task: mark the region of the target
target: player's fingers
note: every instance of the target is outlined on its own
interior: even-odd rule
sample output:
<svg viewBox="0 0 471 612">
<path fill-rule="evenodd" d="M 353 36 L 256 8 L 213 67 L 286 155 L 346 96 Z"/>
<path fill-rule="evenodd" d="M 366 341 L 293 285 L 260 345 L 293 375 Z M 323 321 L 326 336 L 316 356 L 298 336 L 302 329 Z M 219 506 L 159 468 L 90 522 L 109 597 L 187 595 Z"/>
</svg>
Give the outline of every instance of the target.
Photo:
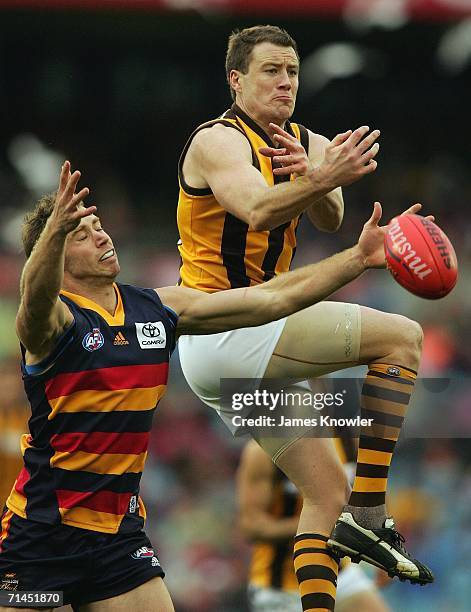
<svg viewBox="0 0 471 612">
<path fill-rule="evenodd" d="M 90 191 L 88 187 L 84 187 L 70 199 L 70 206 L 72 207 L 76 207 L 89 195 Z"/>
<path fill-rule="evenodd" d="M 382 215 L 382 207 L 380 203 L 381 202 L 375 201 L 373 207 L 373 211 L 371 216 L 367 222 L 366 225 L 373 225 L 377 226 L 378 225 Z"/>
<path fill-rule="evenodd" d="M 363 153 L 361 157 L 362 162 L 367 162 L 375 157 L 379 151 L 380 147 L 380 143 L 374 143 L 372 147 L 370 149 Z"/>
<path fill-rule="evenodd" d="M 380 147 L 379 143 L 375 143 L 372 147 L 361 156 L 361 162 L 364 164 L 368 163 L 378 154 Z"/>
<path fill-rule="evenodd" d="M 421 210 L 422 206 L 422 204 L 420 203 L 416 203 L 414 204 L 403 212 L 402 214 L 416 214 Z"/>
<path fill-rule="evenodd" d="M 68 179 L 70 175 L 70 163 L 67 159 L 63 164 L 61 168 L 58 191 L 59 194 L 62 194 L 67 184 Z"/>
<path fill-rule="evenodd" d="M 272 157 L 275 155 L 282 155 L 286 153 L 286 149 L 284 148 L 262 147 L 261 146 L 258 150 L 261 154 L 268 157 Z"/>
<path fill-rule="evenodd" d="M 295 165 L 283 166 L 274 168 L 273 170 L 273 174 L 276 175 L 287 175 L 301 171 L 302 171 L 300 165 L 296 164 Z"/>
<path fill-rule="evenodd" d="M 290 140 L 297 142 L 297 139 L 285 130 L 279 126 L 273 123 L 270 123 L 269 126 L 275 133 L 275 136 L 280 135 Z"/>
<path fill-rule="evenodd" d="M 340 145 L 344 142 L 351 136 L 352 132 L 352 130 L 351 130 L 346 131 L 346 132 L 338 134 L 334 137 L 330 144 L 332 146 L 336 146 Z"/>
<path fill-rule="evenodd" d="M 281 143 L 285 147 L 292 151 L 303 148 L 299 141 L 289 135 L 286 137 L 280 134 L 275 134 L 273 138 L 276 143 Z"/>
<path fill-rule="evenodd" d="M 277 155 L 272 158 L 273 162 L 285 165 L 290 165 L 292 164 L 300 161 L 298 156 L 287 154 L 289 155 L 283 154 L 285 155 Z"/>
<path fill-rule="evenodd" d="M 369 126 L 362 126 L 353 131 L 353 132 L 347 140 L 351 145 L 356 146 L 364 137 L 369 131 Z"/>
<path fill-rule="evenodd" d="M 97 211 L 97 207 L 96 205 L 92 205 L 92 206 L 86 208 L 82 208 L 78 209 L 77 214 L 77 218 L 80 219 L 95 213 Z"/>
<path fill-rule="evenodd" d="M 377 130 L 374 130 L 359 142 L 357 146 L 358 150 L 362 152 L 364 152 L 371 148 L 380 135 L 380 130 L 376 129 Z"/>
<path fill-rule="evenodd" d="M 430 221 L 434 222 L 435 221 L 435 217 L 432 215 L 427 215 L 425 218 Z"/>
<path fill-rule="evenodd" d="M 363 167 L 363 175 L 369 174 L 373 172 L 377 169 L 378 164 L 376 160 L 372 159 L 370 162 Z"/>
<path fill-rule="evenodd" d="M 81 175 L 80 171 L 77 170 L 72 173 L 67 182 L 66 188 L 63 193 L 64 198 L 68 201 L 73 197 L 75 190 L 80 179 Z"/>
</svg>

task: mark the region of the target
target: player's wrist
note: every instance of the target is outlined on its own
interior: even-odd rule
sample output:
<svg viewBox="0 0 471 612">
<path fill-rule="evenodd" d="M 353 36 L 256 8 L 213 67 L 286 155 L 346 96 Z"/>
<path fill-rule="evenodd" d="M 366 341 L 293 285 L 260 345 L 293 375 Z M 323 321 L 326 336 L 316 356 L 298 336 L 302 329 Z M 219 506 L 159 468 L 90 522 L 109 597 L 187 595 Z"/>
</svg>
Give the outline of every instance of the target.
<svg viewBox="0 0 471 612">
<path fill-rule="evenodd" d="M 316 192 L 322 192 L 322 196 L 334 190 L 338 186 L 332 181 L 331 174 L 326 169 L 322 163 L 321 165 L 317 166 L 313 166 L 305 176 L 309 179 L 311 185 Z"/>
<path fill-rule="evenodd" d="M 368 257 L 363 251 L 358 243 L 349 250 L 350 260 L 352 264 L 356 271 L 360 274 L 370 268 Z"/>
</svg>

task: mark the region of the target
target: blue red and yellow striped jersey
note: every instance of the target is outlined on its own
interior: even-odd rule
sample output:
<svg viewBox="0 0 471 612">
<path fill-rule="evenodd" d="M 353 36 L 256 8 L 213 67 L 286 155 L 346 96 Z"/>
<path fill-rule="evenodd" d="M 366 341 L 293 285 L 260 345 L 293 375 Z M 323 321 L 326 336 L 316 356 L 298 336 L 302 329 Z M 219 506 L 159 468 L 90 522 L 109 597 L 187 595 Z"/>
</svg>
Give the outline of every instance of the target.
<svg viewBox="0 0 471 612">
<path fill-rule="evenodd" d="M 22 364 L 24 385 L 31 406 L 30 433 L 23 436 L 21 442 L 24 464 L 7 501 L 8 508 L 21 517 L 50 524 L 61 523 L 72 526 L 107 533 L 127 532 L 141 529 L 145 518 L 145 508 L 139 497 L 139 485 L 146 458 L 150 430 L 155 409 L 166 388 L 170 356 L 175 344 L 176 314 L 164 307 L 154 289 L 143 289 L 128 285 L 116 284 L 117 306 L 113 316 L 88 298 L 62 291 L 60 297 L 73 313 L 74 321 L 62 337 L 53 353 L 43 362 L 34 366 Z"/>
<path fill-rule="evenodd" d="M 225 210 L 217 201 L 210 188 L 195 188 L 188 185 L 183 174 L 183 165 L 186 154 L 193 139 L 200 130 L 219 124 L 238 130 L 249 142 L 252 152 L 252 164 L 262 175 L 269 187 L 280 182 L 294 180 L 293 176 L 274 175 L 272 160 L 259 153 L 259 148 L 266 146 L 276 147 L 270 138 L 257 123 L 234 104 L 231 109 L 219 118 L 200 125 L 191 135 L 184 148 L 179 163 L 179 181 L 180 187 L 177 214 L 177 220 L 180 237 L 179 248 L 181 263 L 179 284 L 208 292 L 255 285 L 268 280 L 274 276 L 289 270 L 296 248 L 296 233 L 300 216 L 269 231 L 254 231 L 249 225 Z M 302 143 L 307 153 L 309 150 L 309 135 L 306 127 L 287 121 L 284 128 Z"/>
</svg>

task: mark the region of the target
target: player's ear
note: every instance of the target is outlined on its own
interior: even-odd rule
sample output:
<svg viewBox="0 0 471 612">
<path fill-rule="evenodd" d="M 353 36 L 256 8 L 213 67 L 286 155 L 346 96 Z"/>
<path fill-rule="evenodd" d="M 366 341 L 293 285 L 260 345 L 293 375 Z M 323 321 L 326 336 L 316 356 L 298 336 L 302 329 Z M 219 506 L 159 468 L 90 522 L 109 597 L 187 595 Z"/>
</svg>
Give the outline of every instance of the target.
<svg viewBox="0 0 471 612">
<path fill-rule="evenodd" d="M 241 86 L 240 79 L 242 75 L 243 74 L 239 71 L 234 69 L 232 69 L 229 74 L 229 82 L 231 89 L 233 89 L 235 93 L 240 93 L 241 91 Z"/>
</svg>

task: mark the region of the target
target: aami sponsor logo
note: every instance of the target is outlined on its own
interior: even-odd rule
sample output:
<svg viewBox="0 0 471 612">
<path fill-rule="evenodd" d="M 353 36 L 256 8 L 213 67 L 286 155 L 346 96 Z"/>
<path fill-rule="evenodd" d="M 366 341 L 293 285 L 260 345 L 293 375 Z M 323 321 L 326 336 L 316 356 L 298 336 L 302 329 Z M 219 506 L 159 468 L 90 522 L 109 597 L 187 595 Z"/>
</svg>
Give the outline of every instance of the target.
<svg viewBox="0 0 471 612">
<path fill-rule="evenodd" d="M 158 349 L 166 347 L 166 331 L 163 323 L 159 321 L 160 322 L 135 323 L 136 327 L 137 338 L 140 346 L 143 349 Z"/>
<path fill-rule="evenodd" d="M 152 548 L 144 547 L 137 549 L 134 553 L 130 554 L 133 559 L 140 559 L 151 558 L 151 560 L 154 556 L 154 552 Z"/>
<path fill-rule="evenodd" d="M 422 280 L 433 271 L 428 264 L 422 261 L 421 257 L 416 254 L 407 238 L 403 232 L 398 220 L 396 220 L 388 230 L 388 233 L 394 246 L 394 252 L 402 256 L 401 262 L 403 266 Z"/>
<path fill-rule="evenodd" d="M 104 338 L 99 328 L 93 328 L 93 330 L 85 335 L 82 342 L 83 347 L 87 350 L 91 352 L 100 349 L 104 344 Z"/>
</svg>

